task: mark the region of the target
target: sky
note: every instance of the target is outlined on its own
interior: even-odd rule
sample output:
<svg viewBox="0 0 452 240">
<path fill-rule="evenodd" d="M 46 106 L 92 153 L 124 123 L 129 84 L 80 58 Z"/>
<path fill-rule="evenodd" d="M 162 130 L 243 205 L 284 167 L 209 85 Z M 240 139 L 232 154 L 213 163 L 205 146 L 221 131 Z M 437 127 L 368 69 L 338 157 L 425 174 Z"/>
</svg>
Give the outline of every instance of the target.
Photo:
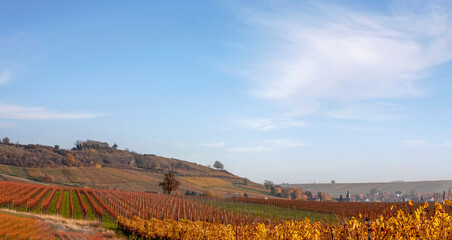
<svg viewBox="0 0 452 240">
<path fill-rule="evenodd" d="M 433 180 L 452 179 L 452 60 L 452 3 L 448 1 L 159 1 L 0 1 L 0 138 L 9 137 L 11 141 L 26 144 L 59 145 L 64 148 L 72 148 L 76 140 L 92 139 L 118 145 L 122 149 L 176 158 L 207 165 L 220 160 L 228 171 L 261 183 L 266 180 L 282 183 L 366 182 Z"/>
</svg>

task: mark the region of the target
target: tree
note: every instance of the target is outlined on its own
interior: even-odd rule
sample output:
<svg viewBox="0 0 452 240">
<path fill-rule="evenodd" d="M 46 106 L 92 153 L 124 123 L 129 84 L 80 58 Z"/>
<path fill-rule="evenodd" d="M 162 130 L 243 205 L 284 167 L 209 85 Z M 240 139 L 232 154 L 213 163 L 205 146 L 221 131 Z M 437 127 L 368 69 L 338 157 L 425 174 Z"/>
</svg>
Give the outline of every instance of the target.
<svg viewBox="0 0 452 240">
<path fill-rule="evenodd" d="M 313 198 L 312 192 L 308 191 L 305 191 L 305 195 L 307 196 L 308 200 Z"/>
<path fill-rule="evenodd" d="M 242 180 L 244 181 L 244 185 L 248 185 L 249 179 L 245 178 Z"/>
<path fill-rule="evenodd" d="M 298 188 L 296 189 L 292 192 L 291 193 L 290 195 L 291 199 L 297 200 L 295 199 L 301 199 L 302 197 L 303 192 L 302 191 L 302 190 Z"/>
<path fill-rule="evenodd" d="M 3 138 L 2 143 L 5 144 L 10 144 L 10 139 L 8 137 L 4 137 L 6 138 Z"/>
<path fill-rule="evenodd" d="M 271 191 L 272 194 L 276 196 L 280 197 L 282 193 L 282 191 L 281 187 L 276 186 L 272 186 Z"/>
<path fill-rule="evenodd" d="M 219 169 L 223 169 L 224 167 L 224 166 L 221 162 L 217 161 L 215 161 L 214 165 L 212 166 L 218 170 Z"/>
<path fill-rule="evenodd" d="M 77 165 L 77 161 L 73 155 L 69 153 L 67 153 L 65 158 L 63 159 L 63 163 L 68 166 L 73 167 L 71 166 L 75 166 Z"/>
<path fill-rule="evenodd" d="M 335 184 L 336 182 L 337 181 L 333 180 L 332 179 L 331 184 Z"/>
<path fill-rule="evenodd" d="M 116 150 L 118 149 L 118 146 L 115 142 L 114 145 L 111 147 Z"/>
<path fill-rule="evenodd" d="M 177 180 L 173 172 L 168 172 L 164 174 L 164 179 L 163 181 L 159 183 L 159 185 L 163 190 L 166 193 L 171 194 L 171 192 L 176 190 L 178 189 L 180 185 L 180 181 Z"/>
<path fill-rule="evenodd" d="M 264 182 L 264 187 L 265 185 L 266 189 L 272 189 L 270 188 L 275 185 L 274 184 L 272 181 L 266 180 Z"/>
<path fill-rule="evenodd" d="M 370 189 L 370 194 L 373 194 L 378 193 L 378 189 L 375 187 Z"/>
<path fill-rule="evenodd" d="M 53 176 L 49 175 L 46 175 L 42 177 L 42 180 L 46 182 L 54 182 L 55 180 Z"/>
<path fill-rule="evenodd" d="M 204 189 L 203 195 L 208 198 L 213 198 L 217 197 L 217 194 L 211 190 L 209 189 L 205 190 Z"/>
</svg>

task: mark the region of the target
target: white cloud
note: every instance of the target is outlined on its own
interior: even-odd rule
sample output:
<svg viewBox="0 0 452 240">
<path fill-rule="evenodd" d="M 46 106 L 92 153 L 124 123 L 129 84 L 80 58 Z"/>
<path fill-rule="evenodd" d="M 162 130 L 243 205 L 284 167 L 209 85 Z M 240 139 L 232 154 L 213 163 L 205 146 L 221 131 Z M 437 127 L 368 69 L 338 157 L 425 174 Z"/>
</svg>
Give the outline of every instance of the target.
<svg viewBox="0 0 452 240">
<path fill-rule="evenodd" d="M 247 119 L 242 119 L 235 122 L 246 128 L 257 131 L 270 131 L 274 130 L 287 128 L 292 127 L 305 127 L 306 125 L 304 122 L 289 118 L 277 118 L 273 119 L 267 118 L 245 118 Z"/>
<path fill-rule="evenodd" d="M 305 142 L 297 140 L 291 139 L 275 139 L 273 140 L 268 140 L 262 141 L 263 145 L 256 146 L 233 147 L 228 149 L 227 150 L 231 152 L 255 152 L 274 151 L 289 148 L 293 148 L 307 145 Z"/>
<path fill-rule="evenodd" d="M 205 143 L 199 144 L 200 146 L 209 147 L 222 147 L 226 146 L 226 143 L 224 142 L 215 142 L 213 143 Z"/>
<path fill-rule="evenodd" d="M 4 71 L 4 72 L 0 74 L 0 85 L 5 83 L 9 81 L 11 79 L 11 75 L 9 71 Z"/>
<path fill-rule="evenodd" d="M 256 97 L 292 103 L 291 109 L 308 113 L 316 111 L 325 112 L 335 112 L 342 107 L 331 104 L 339 101 L 363 105 L 370 104 L 374 101 L 421 96 L 426 93 L 416 82 L 428 76 L 428 70 L 432 67 L 450 61 L 452 57 L 452 9 L 450 2 L 444 1 L 439 3 L 428 1 L 411 8 L 412 3 L 400 4 L 392 7 L 392 12 L 387 15 L 365 13 L 339 7 L 308 3 L 303 1 L 289 6 L 282 4 L 272 5 L 265 10 L 255 8 L 242 15 L 257 33 L 258 39 L 272 39 L 260 44 L 259 54 L 247 68 L 251 70 L 240 73 L 253 81 L 254 85 L 252 92 Z M 262 129 L 273 128 L 272 123 Z M 350 114 L 346 117 L 356 117 L 358 114 Z M 311 109 L 313 105 L 317 108 Z"/>
<path fill-rule="evenodd" d="M 93 118 L 102 116 L 102 114 L 82 113 L 64 113 L 56 111 L 49 110 L 45 108 L 41 107 L 31 107 L 16 105 L 0 104 L 0 119 L 10 119 L 33 120 L 39 120 L 62 119 L 78 119 Z"/>
<path fill-rule="evenodd" d="M 421 140 L 404 140 L 403 142 L 406 146 L 411 147 L 421 147 L 426 145 L 425 141 Z"/>
<path fill-rule="evenodd" d="M 452 140 L 448 140 L 444 141 L 441 145 L 440 143 L 439 147 L 452 147 Z"/>
<path fill-rule="evenodd" d="M 324 114 L 330 117 L 340 119 L 356 119 L 372 121 L 377 121 L 397 119 L 405 118 L 407 117 L 400 114 L 403 110 L 401 106 L 385 102 L 373 102 L 371 103 L 355 103 L 347 105 L 338 106 L 335 110 L 328 111 Z"/>
</svg>

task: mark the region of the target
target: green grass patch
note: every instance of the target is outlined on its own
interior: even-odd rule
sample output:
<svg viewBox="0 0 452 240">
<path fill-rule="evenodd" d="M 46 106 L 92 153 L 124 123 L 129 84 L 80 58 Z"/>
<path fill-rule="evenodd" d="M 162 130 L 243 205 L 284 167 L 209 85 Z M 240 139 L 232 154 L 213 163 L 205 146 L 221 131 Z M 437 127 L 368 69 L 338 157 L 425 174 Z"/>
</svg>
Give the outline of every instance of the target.
<svg viewBox="0 0 452 240">
<path fill-rule="evenodd" d="M 65 218 L 71 218 L 70 208 L 69 203 L 69 191 L 64 191 L 63 194 L 63 198 L 61 207 L 60 211 L 60 215 Z"/>
<path fill-rule="evenodd" d="M 335 222 L 336 220 L 333 214 L 324 213 L 308 211 L 270 205 L 240 202 L 227 201 L 223 201 L 206 201 L 205 203 L 218 208 L 257 216 L 270 218 L 285 219 L 298 220 L 306 218 L 310 219 L 311 221 L 322 220 L 322 221 Z"/>
<path fill-rule="evenodd" d="M 81 192 L 80 194 L 82 198 L 82 200 L 85 204 L 87 207 L 87 219 L 92 220 L 97 220 L 97 218 L 93 212 L 92 208 L 87 199 L 86 195 Z"/>
<path fill-rule="evenodd" d="M 102 222 L 102 226 L 107 229 L 115 231 L 115 232 L 119 230 L 118 228 L 118 224 L 117 226 L 116 221 L 112 221 L 109 215 L 104 211 L 103 214 Z"/>
<path fill-rule="evenodd" d="M 77 195 L 75 191 L 72 192 L 73 210 L 73 218 L 76 219 L 84 219 L 84 214 L 81 208 L 80 203 L 78 199 Z"/>
<path fill-rule="evenodd" d="M 30 178 L 30 177 L 27 172 L 26 172 L 24 168 L 21 167 L 11 166 L 9 167 L 12 175 L 24 178 Z"/>
<path fill-rule="evenodd" d="M 0 173 L 5 174 L 11 174 L 11 171 L 8 165 L 6 165 L 0 164 Z"/>
<path fill-rule="evenodd" d="M 61 194 L 61 190 L 60 190 L 56 192 L 53 199 L 52 200 L 49 206 L 46 211 L 46 214 L 52 215 L 56 215 L 57 214 L 56 207 L 58 201 Z M 63 196 L 64 198 L 64 195 Z"/>
<path fill-rule="evenodd" d="M 52 190 L 48 191 L 47 192 L 36 205 L 34 208 L 29 210 L 31 212 L 37 214 L 41 214 L 41 204 L 44 200 L 48 198 L 51 193 Z"/>
<path fill-rule="evenodd" d="M 254 188 L 248 187 L 247 186 L 247 185 L 234 184 L 234 187 L 241 189 L 246 193 L 259 193 L 263 195 L 265 195 L 272 196 L 270 192 L 265 190 L 259 190 Z"/>
</svg>

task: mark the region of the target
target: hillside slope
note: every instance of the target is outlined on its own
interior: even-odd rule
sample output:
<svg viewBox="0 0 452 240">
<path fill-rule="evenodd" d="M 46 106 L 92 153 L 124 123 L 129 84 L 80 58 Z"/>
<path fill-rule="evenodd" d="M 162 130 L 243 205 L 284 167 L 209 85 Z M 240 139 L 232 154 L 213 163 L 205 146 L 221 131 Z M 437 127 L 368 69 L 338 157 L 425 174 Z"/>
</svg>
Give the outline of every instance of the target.
<svg viewBox="0 0 452 240">
<path fill-rule="evenodd" d="M 241 193 L 246 193 L 251 196 L 260 197 L 271 195 L 264 186 L 248 181 L 246 185 L 244 179 L 234 175 L 225 170 L 217 170 L 191 162 L 148 154 L 138 154 L 130 151 L 120 150 L 110 147 L 105 143 L 88 140 L 84 142 L 79 142 L 73 150 L 67 150 L 48 146 L 36 145 L 0 144 L 0 174 L 38 181 L 42 181 L 44 176 L 49 176 L 55 179 L 53 183 L 72 186 L 85 186 L 99 188 L 141 191 L 162 191 L 157 184 L 162 180 L 164 171 L 173 171 L 181 182 L 181 186 L 179 192 L 183 194 L 187 191 L 201 193 L 207 190 L 212 190 L 217 193 L 223 195 Z"/>
</svg>

